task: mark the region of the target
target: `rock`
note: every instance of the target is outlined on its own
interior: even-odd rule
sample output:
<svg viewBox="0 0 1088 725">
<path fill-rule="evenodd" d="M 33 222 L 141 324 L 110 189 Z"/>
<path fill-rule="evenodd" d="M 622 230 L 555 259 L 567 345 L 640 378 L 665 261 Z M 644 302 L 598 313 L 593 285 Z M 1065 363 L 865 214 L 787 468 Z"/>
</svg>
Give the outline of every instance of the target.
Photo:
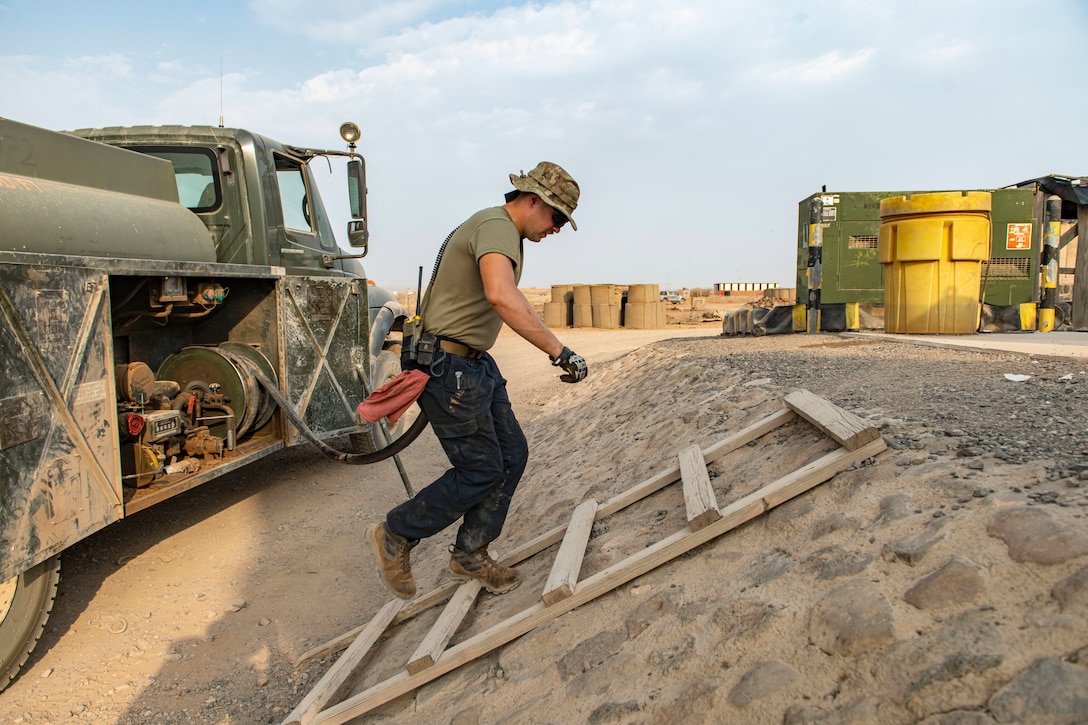
<svg viewBox="0 0 1088 725">
<path fill-rule="evenodd" d="M 861 527 L 862 521 L 856 517 L 850 516 L 842 512 L 835 512 L 817 521 L 813 527 L 811 537 L 814 540 L 830 534 L 840 530 L 847 530 L 853 532 L 858 531 Z"/>
<path fill-rule="evenodd" d="M 860 700 L 831 711 L 825 711 L 815 707 L 791 706 L 786 712 L 783 718 L 783 725 L 862 725 L 879 722 L 879 703 L 875 698 L 865 697 Z"/>
<path fill-rule="evenodd" d="M 887 561 L 892 562 L 900 561 L 913 566 L 921 561 L 932 546 L 942 540 L 944 536 L 937 534 L 947 522 L 946 518 L 940 517 L 927 522 L 923 530 L 911 537 L 899 541 L 886 543 L 882 550 L 882 558 Z"/>
<path fill-rule="evenodd" d="M 745 574 L 747 579 L 755 586 L 777 579 L 794 568 L 797 564 L 788 553 L 775 549 L 763 551 Z"/>
<path fill-rule="evenodd" d="M 913 639 L 899 641 L 882 657 L 875 670 L 887 698 L 906 706 L 916 703 L 927 712 L 950 710 L 965 705 L 964 700 L 980 694 L 972 691 L 971 687 L 984 688 L 976 676 L 998 667 L 1004 660 L 1005 646 L 1000 636 L 998 626 L 986 612 L 972 611 L 952 618 L 940 626 Z"/>
<path fill-rule="evenodd" d="M 740 681 L 730 692 L 729 699 L 734 706 L 742 708 L 754 701 L 764 698 L 790 686 L 799 678 L 799 672 L 791 666 L 778 660 L 768 660 L 757 665 L 744 674 Z"/>
<path fill-rule="evenodd" d="M 879 507 L 879 513 L 870 528 L 875 529 L 882 528 L 893 522 L 907 517 L 914 513 L 915 508 L 909 495 L 905 493 L 897 493 L 888 496 L 881 500 Z"/>
<path fill-rule="evenodd" d="M 724 643 L 747 634 L 758 632 L 765 626 L 772 621 L 776 614 L 775 609 L 765 602 L 751 599 L 729 600 L 713 617 L 713 621 L 720 629 L 719 639 Z"/>
<path fill-rule="evenodd" d="M 1088 610 L 1088 565 L 1054 585 L 1051 591 L 1051 596 L 1059 605 L 1063 612 L 1070 610 Z"/>
<path fill-rule="evenodd" d="M 849 552 L 839 545 L 835 545 L 818 550 L 805 559 L 805 567 L 815 572 L 818 580 L 827 580 L 857 574 L 866 569 L 873 560 L 872 556 L 859 552 Z"/>
<path fill-rule="evenodd" d="M 971 710 L 956 710 L 954 711 L 940 714 L 928 717 L 923 720 L 919 721 L 918 725 L 995 725 L 995 720 L 984 712 Z"/>
<path fill-rule="evenodd" d="M 649 663 L 655 666 L 659 671 L 668 673 L 682 666 L 687 660 L 695 648 L 695 637 L 689 634 L 678 641 L 650 653 L 647 659 Z"/>
<path fill-rule="evenodd" d="M 809 641 L 827 654 L 836 655 L 855 655 L 891 643 L 895 638 L 892 608 L 882 594 L 868 583 L 856 581 L 841 585 L 832 590 L 819 601 L 814 608 L 809 623 Z"/>
<path fill-rule="evenodd" d="M 1083 667 L 1065 662 L 1057 658 L 1044 658 L 1037 661 L 996 693 L 988 702 L 988 708 L 998 723 L 1044 722 L 1049 723 L 1084 723 L 1088 713 L 1088 672 Z"/>
<path fill-rule="evenodd" d="M 1064 628 L 1072 630 L 1076 630 L 1083 627 L 1084 620 L 1076 616 L 1056 611 L 1050 606 L 1030 607 L 1024 614 L 1023 619 L 1024 625 L 1040 629 L 1047 628 Z"/>
<path fill-rule="evenodd" d="M 633 716 L 643 709 L 635 702 L 624 702 L 622 703 L 607 703 L 598 707 L 589 715 L 588 720 L 589 725 L 603 725 L 607 723 L 623 723 L 630 722 Z M 465 721 L 465 725 L 474 725 L 482 721 L 478 718 L 471 721 Z"/>
<path fill-rule="evenodd" d="M 787 524 L 810 513 L 815 507 L 813 496 L 802 496 L 790 500 L 766 513 L 766 522 L 768 526 L 775 527 Z"/>
<path fill-rule="evenodd" d="M 1011 560 L 1021 563 L 1052 564 L 1061 563 L 1088 553 L 1088 534 L 1074 530 L 1055 520 L 1051 514 L 1039 508 L 1027 507 L 1018 507 L 997 512 L 991 519 L 987 528 L 988 534 L 1006 543 Z"/>
<path fill-rule="evenodd" d="M 567 680 L 578 675 L 591 668 L 600 664 L 618 652 L 627 639 L 626 631 L 612 630 L 599 633 L 576 646 L 557 662 L 557 668 L 562 679 Z"/>
<path fill-rule="evenodd" d="M 984 584 L 979 568 L 966 559 L 955 556 L 939 569 L 917 580 L 904 595 L 904 601 L 921 610 L 927 610 L 954 607 L 971 603 L 983 592 Z"/>
<path fill-rule="evenodd" d="M 716 688 L 710 681 L 700 681 L 693 684 L 677 696 L 674 701 L 665 704 L 655 713 L 653 718 L 649 721 L 650 725 L 672 725 L 685 722 L 701 722 L 712 708 Z"/>
</svg>

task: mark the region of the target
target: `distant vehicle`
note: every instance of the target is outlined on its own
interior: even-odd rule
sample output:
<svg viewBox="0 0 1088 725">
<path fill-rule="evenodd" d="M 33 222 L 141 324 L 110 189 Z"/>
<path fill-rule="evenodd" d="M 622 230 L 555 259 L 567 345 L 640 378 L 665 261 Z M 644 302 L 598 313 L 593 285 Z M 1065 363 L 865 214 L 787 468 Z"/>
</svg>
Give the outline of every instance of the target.
<svg viewBox="0 0 1088 725">
<path fill-rule="evenodd" d="M 671 304 L 678 304 L 683 302 L 687 299 L 684 295 L 676 291 L 660 291 L 660 300 L 665 301 Z"/>
</svg>

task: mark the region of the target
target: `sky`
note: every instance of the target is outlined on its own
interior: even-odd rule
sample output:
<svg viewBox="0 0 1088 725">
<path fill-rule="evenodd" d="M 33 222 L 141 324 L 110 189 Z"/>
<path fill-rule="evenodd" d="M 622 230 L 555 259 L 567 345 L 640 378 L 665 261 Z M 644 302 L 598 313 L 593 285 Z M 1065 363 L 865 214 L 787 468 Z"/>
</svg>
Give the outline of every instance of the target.
<svg viewBox="0 0 1088 725">
<path fill-rule="evenodd" d="M 342 149 L 338 126 L 349 119 L 362 127 L 360 149 L 367 161 L 371 249 L 364 263 L 371 279 L 394 290 L 415 287 L 419 266 L 429 275 L 439 244 L 453 228 L 478 209 L 501 204 L 509 178 L 545 159 L 562 165 L 581 185 L 578 227 L 527 245 L 522 287 L 577 283 L 658 284 L 663 288 L 709 287 L 722 281 L 795 285 L 798 203 L 825 186 L 830 191 L 989 189 L 1049 174 L 1088 175 L 1088 144 L 1083 140 L 1088 108 L 1088 0 L 582 0 L 546 1 L 189 0 L 184 3 L 0 0 L 0 116 L 56 130 L 113 125 L 226 123 L 299 146 Z M 343 179 L 326 171 L 321 192 L 341 234 L 347 217 Z"/>
</svg>

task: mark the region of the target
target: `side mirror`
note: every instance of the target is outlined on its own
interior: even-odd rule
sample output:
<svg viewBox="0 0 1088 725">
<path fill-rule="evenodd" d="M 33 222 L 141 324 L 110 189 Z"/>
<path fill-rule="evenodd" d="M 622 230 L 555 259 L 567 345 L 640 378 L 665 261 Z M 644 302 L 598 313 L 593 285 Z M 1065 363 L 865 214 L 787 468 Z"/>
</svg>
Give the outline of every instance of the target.
<svg viewBox="0 0 1088 725">
<path fill-rule="evenodd" d="M 347 228 L 348 241 L 351 247 L 361 249 L 361 254 L 357 256 L 366 256 L 368 250 L 369 234 L 365 219 L 348 221 Z"/>
<path fill-rule="evenodd" d="M 366 219 L 366 195 L 365 168 L 361 157 L 355 157 L 348 162 L 347 169 L 348 190 L 350 211 L 353 219 Z"/>
<path fill-rule="evenodd" d="M 363 158 L 355 152 L 356 144 L 362 133 L 355 123 L 348 122 L 341 125 L 340 134 L 344 141 L 348 142 L 350 159 L 347 164 L 347 177 L 350 213 L 352 217 L 347 226 L 348 243 L 351 247 L 361 249 L 361 253 L 356 256 L 362 257 L 367 254 L 369 241 L 369 231 L 367 225 L 365 163 Z"/>
</svg>

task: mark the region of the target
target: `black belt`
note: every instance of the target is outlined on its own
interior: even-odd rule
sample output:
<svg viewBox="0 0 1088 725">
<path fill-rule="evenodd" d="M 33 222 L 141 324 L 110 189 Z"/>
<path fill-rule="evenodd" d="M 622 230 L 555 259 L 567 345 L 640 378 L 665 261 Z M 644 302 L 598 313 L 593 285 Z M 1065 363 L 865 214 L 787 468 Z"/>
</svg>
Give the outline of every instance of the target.
<svg viewBox="0 0 1088 725">
<path fill-rule="evenodd" d="M 440 339 L 439 342 L 441 349 L 448 353 L 472 359 L 478 359 L 482 357 L 485 352 L 477 350 L 458 342 L 446 339 Z"/>
</svg>

